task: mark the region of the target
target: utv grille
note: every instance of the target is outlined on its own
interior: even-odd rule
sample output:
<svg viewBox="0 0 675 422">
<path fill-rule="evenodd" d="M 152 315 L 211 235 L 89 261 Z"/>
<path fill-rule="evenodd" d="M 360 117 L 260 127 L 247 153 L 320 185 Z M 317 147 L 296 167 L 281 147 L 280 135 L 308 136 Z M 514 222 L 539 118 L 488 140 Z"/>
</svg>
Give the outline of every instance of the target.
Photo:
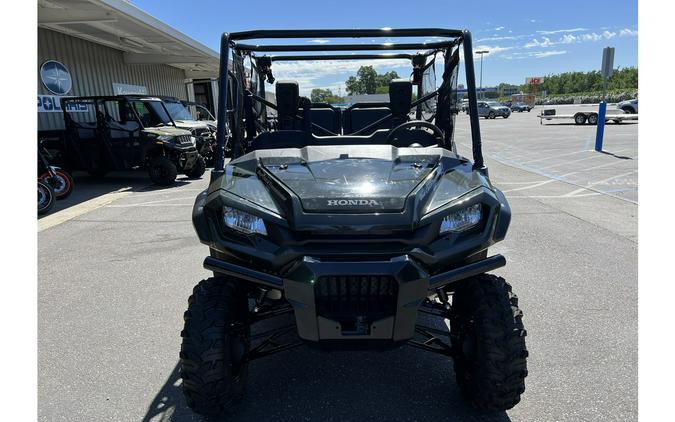
<svg viewBox="0 0 675 422">
<path fill-rule="evenodd" d="M 189 135 L 181 135 L 177 137 L 177 143 L 183 145 L 192 145 L 191 136 Z"/>
<path fill-rule="evenodd" d="M 398 285 L 392 276 L 353 275 L 349 276 L 323 276 L 318 279 L 315 288 L 315 299 L 318 314 L 327 318 L 344 322 L 351 322 L 357 320 L 366 320 L 370 322 L 395 314 L 398 289 Z"/>
</svg>

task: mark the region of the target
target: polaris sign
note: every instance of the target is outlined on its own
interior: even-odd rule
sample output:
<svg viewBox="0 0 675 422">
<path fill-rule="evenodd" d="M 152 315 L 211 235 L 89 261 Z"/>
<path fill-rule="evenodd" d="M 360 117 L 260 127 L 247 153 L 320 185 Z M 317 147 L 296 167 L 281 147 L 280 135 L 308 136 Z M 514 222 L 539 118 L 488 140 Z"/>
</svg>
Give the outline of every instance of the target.
<svg viewBox="0 0 675 422">
<path fill-rule="evenodd" d="M 59 95 L 65 95 L 72 89 L 72 78 L 68 69 L 60 62 L 53 60 L 48 60 L 43 63 L 40 69 L 40 77 L 45 87 L 54 94 Z"/>
<path fill-rule="evenodd" d="M 38 113 L 45 112 L 57 113 L 61 113 L 62 111 L 60 99 L 62 98 L 61 96 L 43 95 L 38 95 L 37 99 Z M 68 112 L 86 112 L 89 110 L 87 103 L 77 103 L 69 102 L 66 108 Z"/>
</svg>

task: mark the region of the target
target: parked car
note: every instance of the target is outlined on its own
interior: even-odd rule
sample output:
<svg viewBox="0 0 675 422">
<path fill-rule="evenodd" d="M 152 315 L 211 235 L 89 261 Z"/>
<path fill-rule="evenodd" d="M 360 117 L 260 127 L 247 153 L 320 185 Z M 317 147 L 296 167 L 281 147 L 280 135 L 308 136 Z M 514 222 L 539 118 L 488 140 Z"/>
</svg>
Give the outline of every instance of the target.
<svg viewBox="0 0 675 422">
<path fill-rule="evenodd" d="M 532 108 L 531 106 L 526 103 L 522 102 L 517 102 L 512 104 L 510 108 L 512 112 L 523 112 L 525 111 L 530 112 Z"/>
<path fill-rule="evenodd" d="M 468 99 L 462 99 L 461 104 L 461 111 L 464 112 L 469 113 L 469 103 Z"/>
<path fill-rule="evenodd" d="M 65 97 L 61 99 L 66 130 L 60 156 L 64 157 L 70 170 L 84 170 L 95 176 L 102 176 L 112 170 L 147 169 L 151 180 L 157 185 L 168 185 L 173 183 L 178 173 L 183 173 L 190 178 L 200 178 L 205 170 L 204 159 L 199 154 L 196 148 L 196 140 L 188 130 L 178 128 L 160 98 L 135 95 L 113 96 Z"/>
<path fill-rule="evenodd" d="M 495 101 L 479 101 L 477 105 L 478 105 L 478 113 L 479 117 L 483 117 L 493 119 L 499 116 L 506 118 L 510 117 L 511 111 L 508 107 L 504 106 L 499 103 Z"/>
<path fill-rule="evenodd" d="M 617 105 L 617 109 L 619 109 L 629 114 L 637 114 L 638 112 L 638 99 L 631 99 L 633 100 L 628 100 L 619 102 Z"/>
</svg>

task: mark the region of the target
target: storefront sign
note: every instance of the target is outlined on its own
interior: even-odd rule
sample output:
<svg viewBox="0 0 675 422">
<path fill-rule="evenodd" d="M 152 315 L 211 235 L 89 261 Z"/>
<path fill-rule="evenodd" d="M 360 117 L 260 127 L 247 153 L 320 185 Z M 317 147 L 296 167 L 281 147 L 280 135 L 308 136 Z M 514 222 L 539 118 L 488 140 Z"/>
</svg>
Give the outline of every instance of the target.
<svg viewBox="0 0 675 422">
<path fill-rule="evenodd" d="M 117 83 L 112 83 L 114 95 L 147 95 L 148 91 L 146 86 L 125 84 Z"/>
<path fill-rule="evenodd" d="M 38 112 L 53 112 L 58 113 L 62 112 L 61 104 L 60 100 L 63 96 L 42 95 L 38 95 L 37 100 Z M 89 109 L 87 103 L 77 103 L 71 102 L 67 104 L 67 111 L 72 112 L 87 112 Z"/>
<path fill-rule="evenodd" d="M 43 63 L 40 68 L 40 73 L 41 81 L 48 90 L 54 94 L 59 95 L 65 95 L 72 89 L 72 78 L 68 69 L 60 62 L 52 60 L 48 60 Z"/>
</svg>

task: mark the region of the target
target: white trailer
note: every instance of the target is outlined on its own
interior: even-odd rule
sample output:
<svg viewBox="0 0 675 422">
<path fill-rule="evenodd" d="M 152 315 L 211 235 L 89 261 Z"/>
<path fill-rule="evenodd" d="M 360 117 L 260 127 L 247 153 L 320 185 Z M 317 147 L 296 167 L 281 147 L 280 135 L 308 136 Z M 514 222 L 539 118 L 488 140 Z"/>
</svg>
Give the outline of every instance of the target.
<svg viewBox="0 0 675 422">
<path fill-rule="evenodd" d="M 549 121 L 555 119 L 573 119 L 575 124 L 579 125 L 588 124 L 593 125 L 597 124 L 598 118 L 598 113 L 595 111 L 578 111 L 571 114 L 557 114 L 556 109 L 544 109 L 538 116 L 540 119 L 540 125 L 545 120 Z M 618 124 L 624 121 L 638 121 L 638 114 L 627 114 L 606 114 L 605 119 L 606 123 L 611 121 Z"/>
</svg>

